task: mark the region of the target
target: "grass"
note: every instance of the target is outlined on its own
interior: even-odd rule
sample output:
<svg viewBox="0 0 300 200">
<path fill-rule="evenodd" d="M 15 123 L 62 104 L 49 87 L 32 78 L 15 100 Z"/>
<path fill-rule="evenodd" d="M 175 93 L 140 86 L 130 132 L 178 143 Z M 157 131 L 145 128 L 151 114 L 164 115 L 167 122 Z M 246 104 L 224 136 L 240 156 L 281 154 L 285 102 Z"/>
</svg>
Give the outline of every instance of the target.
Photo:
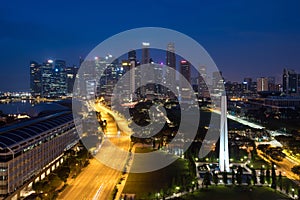
<svg viewBox="0 0 300 200">
<path fill-rule="evenodd" d="M 130 173 L 126 182 L 125 189 L 124 187 L 123 193 L 130 194 L 136 194 L 136 199 L 150 199 L 154 195 L 159 192 L 163 191 L 165 193 L 174 187 L 178 179 L 182 179 L 184 176 L 187 180 L 189 176 L 189 171 L 187 161 L 179 159 L 174 162 L 168 166 L 159 170 L 151 172 L 145 173 Z M 148 148 L 136 148 L 135 152 L 140 153 L 146 153 L 152 150 Z M 133 162 L 133 166 L 138 163 Z"/>
<path fill-rule="evenodd" d="M 223 200 L 274 200 L 290 199 L 283 195 L 278 192 L 273 192 L 275 191 L 270 188 L 266 187 L 257 187 L 237 186 L 233 187 L 227 186 L 211 186 L 207 189 L 202 189 L 198 191 L 196 191 L 192 194 L 189 194 L 176 199 L 179 200 L 188 200 L 201 199 L 218 200 L 222 199 Z"/>
<path fill-rule="evenodd" d="M 267 162 L 261 158 L 257 155 L 254 155 L 254 157 L 249 165 L 250 167 L 252 164 L 254 169 L 259 169 L 263 166 L 265 166 L 265 169 L 269 168 L 269 169 L 271 168 L 271 164 Z"/>
<path fill-rule="evenodd" d="M 283 190 L 285 190 L 285 189 L 288 185 L 290 194 L 293 187 L 295 190 L 295 194 L 299 195 L 298 192 L 298 186 L 296 182 L 295 184 L 295 182 L 291 180 L 286 177 L 282 177 Z M 277 180 L 277 184 L 278 186 L 278 182 Z"/>
</svg>

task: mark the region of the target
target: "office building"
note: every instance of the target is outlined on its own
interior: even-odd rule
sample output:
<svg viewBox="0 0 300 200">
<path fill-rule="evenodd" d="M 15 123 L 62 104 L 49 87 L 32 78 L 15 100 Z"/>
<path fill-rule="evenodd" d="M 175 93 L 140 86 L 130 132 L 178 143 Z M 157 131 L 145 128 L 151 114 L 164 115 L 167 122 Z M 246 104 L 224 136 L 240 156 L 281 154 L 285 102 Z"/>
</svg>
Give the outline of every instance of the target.
<svg viewBox="0 0 300 200">
<path fill-rule="evenodd" d="M 40 97 L 41 95 L 42 88 L 41 73 L 41 65 L 34 61 L 31 61 L 30 64 L 30 83 L 31 95 L 34 97 Z"/>
<path fill-rule="evenodd" d="M 257 92 L 268 91 L 268 78 L 264 77 L 259 77 L 261 78 L 257 78 Z"/>
<path fill-rule="evenodd" d="M 299 74 L 297 74 L 294 70 L 288 69 L 285 68 L 283 71 L 283 77 L 282 81 L 283 92 L 288 95 L 296 95 L 299 89 L 298 88 L 299 85 L 298 80 Z"/>
<path fill-rule="evenodd" d="M 193 91 L 191 91 L 191 67 L 190 63 L 186 60 L 181 60 L 180 63 L 180 71 L 181 75 L 179 81 L 179 85 L 181 100 L 186 101 L 186 100 L 190 100 L 191 96 L 191 95 Z"/>
<path fill-rule="evenodd" d="M 56 60 L 54 61 L 50 59 L 45 62 L 41 64 L 33 61 L 30 62 L 30 85 L 31 93 L 33 97 L 51 98 L 55 98 L 65 96 L 68 92 L 69 87 L 67 81 L 66 62 L 62 60 Z M 69 83 L 74 85 L 74 79 Z"/>
<path fill-rule="evenodd" d="M 143 42 L 142 45 L 142 59 L 141 64 L 146 64 L 150 63 L 150 58 L 149 49 L 150 43 L 146 42 Z"/>
<path fill-rule="evenodd" d="M 78 69 L 80 69 L 75 66 L 71 67 L 67 67 L 66 70 L 66 76 L 67 92 L 68 94 L 72 94 L 73 92 L 73 88 L 77 75 Z"/>
<path fill-rule="evenodd" d="M 25 184 L 29 184 L 38 178 L 43 178 L 58 166 L 62 161 L 62 157 L 63 153 L 77 143 L 79 139 L 73 120 L 73 114 L 67 109 L 64 111 L 56 111 L 59 113 L 47 115 L 27 121 L 4 127 L 0 129 L 0 195 L 4 197 L 11 194 L 15 191 L 22 188 Z M 40 107 L 36 112 L 43 112 Z"/>
</svg>

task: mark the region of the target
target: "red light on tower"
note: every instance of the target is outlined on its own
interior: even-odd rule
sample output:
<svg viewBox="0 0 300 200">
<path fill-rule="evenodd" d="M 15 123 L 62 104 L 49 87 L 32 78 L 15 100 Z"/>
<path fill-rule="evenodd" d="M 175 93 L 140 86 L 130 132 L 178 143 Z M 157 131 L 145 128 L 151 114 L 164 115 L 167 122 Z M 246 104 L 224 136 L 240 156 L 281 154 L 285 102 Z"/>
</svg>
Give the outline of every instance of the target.
<svg viewBox="0 0 300 200">
<path fill-rule="evenodd" d="M 186 64 L 188 62 L 185 60 L 181 60 L 181 64 Z"/>
</svg>

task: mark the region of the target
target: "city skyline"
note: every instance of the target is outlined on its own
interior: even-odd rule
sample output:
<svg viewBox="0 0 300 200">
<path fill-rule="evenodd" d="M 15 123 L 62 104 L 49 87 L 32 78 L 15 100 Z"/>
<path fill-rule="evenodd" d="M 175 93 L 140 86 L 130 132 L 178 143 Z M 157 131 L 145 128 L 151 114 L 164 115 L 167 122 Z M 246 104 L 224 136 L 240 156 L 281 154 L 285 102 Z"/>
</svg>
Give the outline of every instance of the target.
<svg viewBox="0 0 300 200">
<path fill-rule="evenodd" d="M 30 60 L 46 60 L 50 55 L 54 59 L 64 59 L 71 65 L 77 64 L 80 56 L 84 57 L 91 50 L 102 41 L 115 34 L 133 28 L 149 26 L 165 27 L 179 31 L 193 38 L 205 48 L 214 60 L 226 79 L 233 81 L 241 81 L 245 77 L 253 77 L 274 76 L 281 79 L 283 68 L 299 69 L 300 60 L 296 55 L 299 49 L 300 39 L 299 35 L 300 27 L 299 13 L 297 11 L 300 2 L 295 1 L 283 2 L 238 2 L 240 1 L 206 3 L 196 2 L 187 2 L 183 3 L 175 2 L 171 4 L 167 1 L 162 1 L 158 3 L 136 2 L 93 2 L 85 4 L 63 2 L 53 1 L 47 4 L 34 1 L 30 4 L 20 1 L 17 7 L 14 2 L 4 2 L 1 10 L 0 23 L 4 30 L 0 36 L 2 58 L 0 64 L 2 71 L 0 78 L 0 91 L 22 91 L 29 90 L 28 64 Z M 137 12 L 124 12 L 127 8 L 131 8 Z M 149 17 L 151 12 L 156 12 L 155 17 Z M 150 12 L 138 12 L 147 8 Z M 180 12 L 184 10 L 189 12 Z"/>
</svg>

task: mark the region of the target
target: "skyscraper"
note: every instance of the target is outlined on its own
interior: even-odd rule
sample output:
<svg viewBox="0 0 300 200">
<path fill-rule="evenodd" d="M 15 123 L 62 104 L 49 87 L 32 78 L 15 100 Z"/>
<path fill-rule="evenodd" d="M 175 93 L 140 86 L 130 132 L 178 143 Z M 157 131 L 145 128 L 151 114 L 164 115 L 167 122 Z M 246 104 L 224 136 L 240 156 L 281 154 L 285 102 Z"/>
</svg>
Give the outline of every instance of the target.
<svg viewBox="0 0 300 200">
<path fill-rule="evenodd" d="M 52 82 L 53 64 L 53 60 L 51 60 L 49 59 L 41 65 L 41 85 L 42 89 L 41 92 L 41 96 L 44 98 L 50 98 L 51 96 L 51 86 Z"/>
<path fill-rule="evenodd" d="M 170 43 L 167 45 L 166 60 L 166 65 L 170 67 L 175 70 L 176 70 L 176 63 L 175 48 L 174 43 Z"/>
<path fill-rule="evenodd" d="M 179 82 L 180 84 L 181 99 L 181 100 L 186 101 L 190 100 L 192 91 L 191 90 L 191 67 L 190 63 L 186 60 L 181 60 L 180 63 L 180 72 L 181 74 Z M 185 82 L 183 79 L 184 77 L 186 80 Z"/>
<path fill-rule="evenodd" d="M 294 95 L 298 92 L 298 76 L 299 76 L 294 70 L 288 69 L 285 68 L 283 72 L 283 84 L 282 82 L 283 87 L 283 91 L 285 94 Z"/>
<path fill-rule="evenodd" d="M 34 97 L 40 97 L 41 95 L 42 88 L 41 77 L 41 65 L 34 61 L 31 61 L 30 64 L 30 83 L 31 95 Z"/>
<path fill-rule="evenodd" d="M 65 96 L 68 92 L 66 68 L 66 62 L 62 60 L 58 60 L 54 61 L 50 59 L 41 64 L 37 64 L 39 63 L 32 61 L 30 64 L 30 86 L 31 92 L 34 97 L 53 98 L 63 96 Z"/>
<path fill-rule="evenodd" d="M 243 82 L 246 88 L 244 89 L 247 91 L 252 91 L 253 90 L 252 83 L 252 78 L 248 77 L 246 77 L 245 79 L 244 77 L 244 82 Z"/>
<path fill-rule="evenodd" d="M 276 91 L 276 82 L 275 78 L 276 77 L 270 76 L 268 78 L 268 91 Z"/>
<path fill-rule="evenodd" d="M 130 71 L 131 69 L 130 74 L 130 101 L 133 101 L 134 97 L 133 93 L 134 94 L 136 89 L 136 87 L 135 89 L 136 79 L 135 69 L 136 65 L 136 51 L 134 50 L 130 50 L 132 51 L 129 51 L 128 55 L 128 59 L 130 63 Z"/>
<path fill-rule="evenodd" d="M 146 64 L 150 62 L 150 58 L 149 49 L 150 43 L 146 42 L 143 42 L 142 45 L 142 59 L 141 64 Z"/>
<path fill-rule="evenodd" d="M 67 93 L 70 94 L 73 92 L 73 88 L 77 74 L 79 68 L 78 68 L 75 66 L 71 67 L 67 67 L 66 70 L 66 74 L 67 78 L 66 76 L 67 89 Z"/>
<path fill-rule="evenodd" d="M 199 69 L 200 74 L 199 72 L 198 83 L 198 96 L 201 98 L 206 98 L 210 97 L 209 90 L 208 92 L 207 79 L 206 81 L 207 77 L 206 68 L 205 66 L 200 66 Z"/>
<path fill-rule="evenodd" d="M 163 78 L 166 83 L 167 88 L 162 88 L 163 90 L 161 91 L 169 97 L 169 98 L 173 99 L 175 98 L 175 94 L 169 89 L 176 85 L 176 60 L 175 51 L 175 47 L 174 43 L 170 43 L 167 45 L 166 58 L 166 63 L 167 69 L 165 66 L 163 69 Z"/>
<path fill-rule="evenodd" d="M 51 89 L 50 96 L 53 97 L 65 96 L 67 93 L 67 85 L 66 66 L 66 62 L 63 60 L 55 60 L 54 63 L 52 71 L 51 81 L 50 85 Z"/>
<path fill-rule="evenodd" d="M 221 172 L 225 172 L 224 171 L 228 172 L 230 171 L 229 164 L 229 159 L 228 140 L 228 135 L 227 116 L 227 100 L 225 95 L 224 95 L 222 96 L 221 97 L 221 113 L 220 136 L 220 140 L 219 159 L 219 167 Z"/>
<path fill-rule="evenodd" d="M 259 77 L 261 78 L 257 78 L 257 92 L 266 91 L 268 91 L 268 78 L 264 77 Z"/>
<path fill-rule="evenodd" d="M 191 68 L 190 63 L 186 60 L 181 60 L 180 63 L 180 72 L 186 80 L 190 83 L 191 83 Z"/>
</svg>

